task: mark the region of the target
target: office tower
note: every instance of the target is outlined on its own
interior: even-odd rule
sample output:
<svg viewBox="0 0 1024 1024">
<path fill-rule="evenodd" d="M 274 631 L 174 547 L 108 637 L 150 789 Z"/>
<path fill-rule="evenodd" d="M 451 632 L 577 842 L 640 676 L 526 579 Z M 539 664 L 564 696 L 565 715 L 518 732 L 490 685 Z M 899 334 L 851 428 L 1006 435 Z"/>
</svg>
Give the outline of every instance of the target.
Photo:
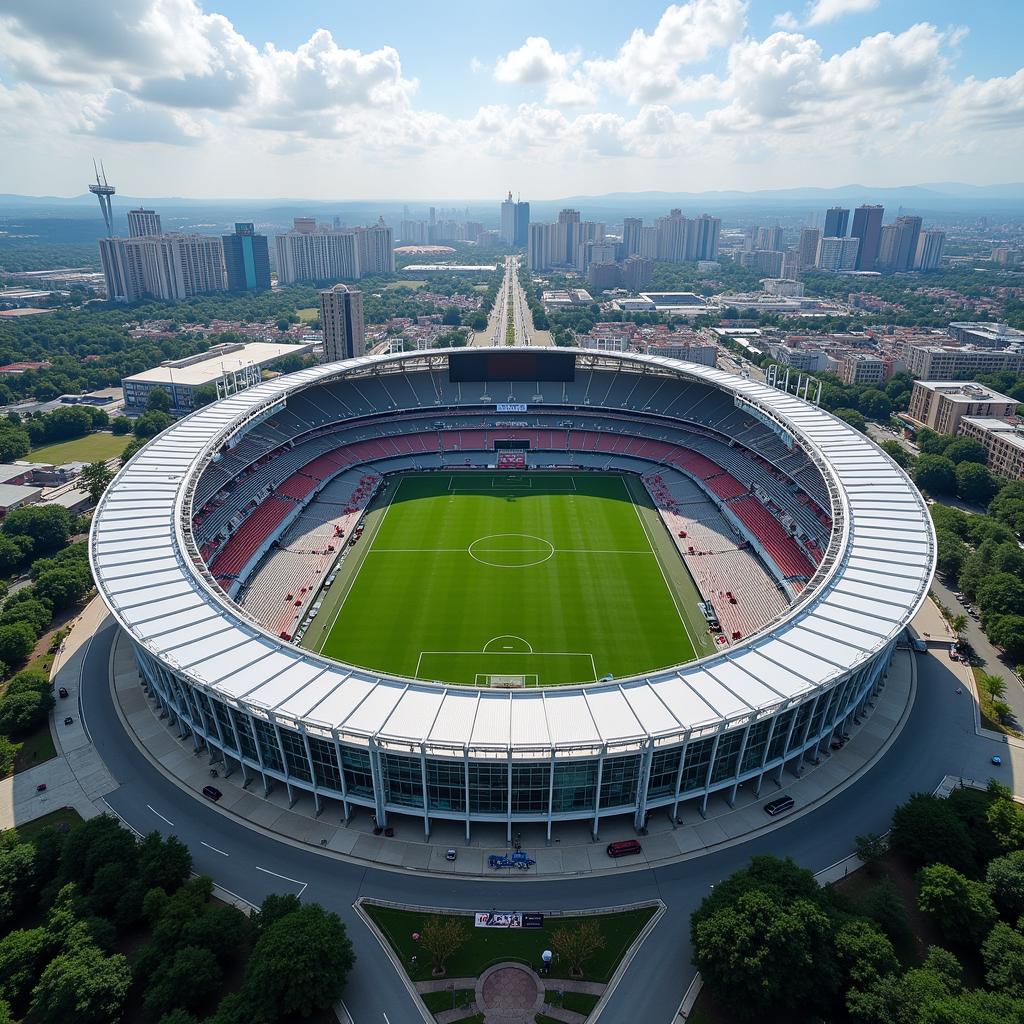
<svg viewBox="0 0 1024 1024">
<path fill-rule="evenodd" d="M 856 258 L 860 239 L 843 237 L 831 237 L 825 236 L 820 239 L 817 255 L 816 265 L 820 270 L 834 272 L 854 270 L 856 265 Z"/>
<path fill-rule="evenodd" d="M 510 190 L 506 199 L 501 203 L 500 212 L 500 236 L 503 243 L 507 245 L 514 245 L 516 220 L 515 213 L 515 203 L 512 198 L 512 194 Z"/>
<path fill-rule="evenodd" d="M 297 232 L 306 233 L 314 233 L 317 229 L 316 219 L 313 217 L 297 217 L 293 219 L 293 230 Z"/>
<path fill-rule="evenodd" d="M 638 218 L 625 218 L 623 222 L 623 254 L 628 257 L 639 252 L 640 234 L 640 230 L 642 226 L 642 219 Z"/>
<path fill-rule="evenodd" d="M 557 224 L 556 247 L 552 253 L 552 260 L 554 264 L 573 265 L 580 236 L 580 212 L 572 209 L 564 209 L 560 212 Z"/>
<path fill-rule="evenodd" d="M 822 236 L 820 229 L 812 228 L 806 228 L 801 230 L 799 238 L 798 257 L 798 270 L 803 271 L 816 267 L 818 245 Z"/>
<path fill-rule="evenodd" d="M 896 224 L 888 224 L 881 227 L 878 256 L 876 262 L 876 269 L 883 270 L 895 270 L 900 236 L 900 230 Z"/>
<path fill-rule="evenodd" d="M 129 302 L 138 300 L 145 295 L 146 290 L 141 261 L 141 254 L 137 246 L 129 247 L 125 239 L 117 238 L 104 238 L 99 240 L 99 248 L 102 270 L 104 275 L 108 302 Z"/>
<path fill-rule="evenodd" d="M 655 226 L 641 226 L 639 233 L 639 241 L 638 254 L 643 257 L 653 261 L 659 258 L 659 248 L 660 230 Z"/>
<path fill-rule="evenodd" d="M 767 251 L 783 251 L 784 247 L 783 242 L 783 229 L 779 225 L 772 227 L 759 227 L 757 231 L 756 242 L 755 248 Z"/>
<path fill-rule="evenodd" d="M 271 285 L 268 241 L 265 235 L 255 233 L 253 224 L 248 222 L 235 223 L 235 234 L 222 236 L 227 283 L 227 290 L 232 291 L 240 291 L 260 289 L 269 289 Z"/>
<path fill-rule="evenodd" d="M 879 254 L 884 208 L 880 205 L 860 205 L 854 212 L 851 235 L 859 239 L 859 245 L 856 270 L 873 271 Z"/>
<path fill-rule="evenodd" d="M 94 160 L 95 183 L 90 183 L 88 188 L 91 193 L 97 196 L 105 224 L 108 238 L 113 236 L 113 224 L 111 200 L 116 191 L 115 187 L 109 184 L 105 176 L 105 171 L 101 165 L 98 169 Z"/>
<path fill-rule="evenodd" d="M 525 247 L 528 242 L 528 237 L 530 218 L 530 206 L 528 202 L 519 201 L 515 203 L 514 214 L 514 233 L 513 244 L 518 247 Z"/>
<path fill-rule="evenodd" d="M 320 291 L 319 295 L 324 344 L 323 362 L 334 362 L 363 355 L 365 351 L 365 330 L 363 312 L 362 291 L 342 284 L 336 284 L 331 288 Z"/>
<path fill-rule="evenodd" d="M 945 239 L 945 231 L 932 229 L 921 231 L 915 254 L 914 268 L 924 271 L 935 270 L 939 269 L 941 257 Z"/>
<path fill-rule="evenodd" d="M 529 271 L 542 272 L 549 270 L 552 264 L 552 244 L 555 233 L 555 225 L 540 223 L 531 223 L 528 229 L 527 264 Z"/>
<path fill-rule="evenodd" d="M 356 280 L 362 275 L 356 231 L 343 231 L 316 231 L 312 232 L 294 231 L 278 235 L 275 240 L 279 284 L 285 285 L 303 281 Z"/>
<path fill-rule="evenodd" d="M 696 250 L 694 256 L 695 260 L 713 261 L 718 259 L 719 251 L 719 241 L 721 225 L 721 219 L 707 214 L 703 214 L 695 220 L 696 230 Z"/>
<path fill-rule="evenodd" d="M 899 233 L 895 270 L 905 271 L 913 268 L 915 258 L 922 225 L 922 218 L 918 216 L 898 216 L 895 223 Z"/>
<path fill-rule="evenodd" d="M 127 215 L 129 232 L 129 237 L 156 236 L 162 234 L 160 215 L 154 211 L 140 208 L 135 210 L 129 210 Z"/>
<path fill-rule="evenodd" d="M 370 274 L 395 273 L 393 230 L 380 217 L 374 226 L 356 229 L 359 248 L 359 276 Z"/>
<path fill-rule="evenodd" d="M 832 207 L 826 211 L 823 237 L 846 237 L 849 218 L 849 209 L 838 207 Z"/>
<path fill-rule="evenodd" d="M 622 262 L 622 283 L 632 291 L 638 291 L 650 284 L 653 274 L 653 261 L 637 254 L 631 254 Z"/>
</svg>

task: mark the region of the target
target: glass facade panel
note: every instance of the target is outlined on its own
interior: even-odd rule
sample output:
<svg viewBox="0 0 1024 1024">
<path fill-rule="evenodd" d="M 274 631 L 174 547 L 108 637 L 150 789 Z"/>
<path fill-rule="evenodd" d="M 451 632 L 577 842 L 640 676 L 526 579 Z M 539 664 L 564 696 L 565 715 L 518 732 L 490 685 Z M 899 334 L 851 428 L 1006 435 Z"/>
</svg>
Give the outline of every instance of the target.
<svg viewBox="0 0 1024 1024">
<path fill-rule="evenodd" d="M 283 764 L 274 729 L 271 724 L 255 717 L 252 721 L 263 762 L 265 767 L 279 772 L 283 772 Z"/>
<path fill-rule="evenodd" d="M 682 748 L 677 747 L 672 749 L 655 751 L 652 759 L 648 792 L 648 799 L 674 795 Z"/>
<path fill-rule="evenodd" d="M 222 739 L 224 746 L 233 751 L 237 749 L 227 707 L 219 701 L 213 699 L 212 703 L 220 728 Z"/>
<path fill-rule="evenodd" d="M 284 752 L 289 776 L 308 782 L 312 781 L 311 771 L 302 736 L 291 729 L 280 728 L 281 742 Z"/>
<path fill-rule="evenodd" d="M 601 807 L 606 808 L 627 805 L 635 805 L 640 764 L 640 754 L 605 758 L 601 775 Z"/>
<path fill-rule="evenodd" d="M 787 753 L 799 748 L 803 743 L 807 725 L 814 705 L 814 700 L 809 700 L 797 709 L 797 717 L 793 729 L 789 745 L 787 749 Z"/>
<path fill-rule="evenodd" d="M 789 731 L 790 723 L 796 713 L 796 709 L 789 709 L 778 716 L 768 753 L 767 762 L 771 762 L 783 755 Z"/>
<path fill-rule="evenodd" d="M 737 729 L 721 736 L 711 778 L 713 784 L 736 775 L 737 764 L 745 730 Z"/>
<path fill-rule="evenodd" d="M 769 717 L 751 726 L 749 735 L 740 770 L 741 774 L 759 767 L 766 747 L 773 719 Z"/>
<path fill-rule="evenodd" d="M 554 814 L 575 811 L 593 810 L 595 805 L 597 773 L 597 760 L 556 763 L 553 787 L 553 797 L 552 810 Z"/>
<path fill-rule="evenodd" d="M 317 786 L 326 789 L 341 792 L 341 779 L 334 745 L 331 741 L 327 741 L 317 737 L 309 736 L 308 740 L 311 753 L 315 779 Z"/>
<path fill-rule="evenodd" d="M 706 783 L 708 771 L 714 745 L 714 737 L 710 737 L 687 744 L 681 786 L 681 793 L 703 788 Z"/>
<path fill-rule="evenodd" d="M 469 769 L 470 810 L 482 813 L 507 814 L 508 808 L 508 763 L 504 761 L 493 763 L 483 763 L 470 761 Z"/>
<path fill-rule="evenodd" d="M 231 714 L 238 736 L 242 755 L 254 762 L 258 762 L 258 756 L 255 743 L 247 716 L 235 709 L 231 709 Z"/>
<path fill-rule="evenodd" d="M 431 810 L 465 812 L 465 772 L 464 762 L 435 759 L 427 759 L 427 786 L 429 806 Z"/>
<path fill-rule="evenodd" d="M 354 796 L 373 797 L 374 793 L 370 756 L 368 751 L 342 746 L 341 751 L 342 765 L 347 793 Z"/>
<path fill-rule="evenodd" d="M 512 813 L 524 815 L 546 815 L 548 810 L 550 774 L 550 764 L 546 762 L 529 764 L 512 764 Z"/>
<path fill-rule="evenodd" d="M 386 803 L 415 807 L 423 807 L 423 791 L 420 758 L 382 752 L 381 759 L 384 777 L 384 798 Z"/>
</svg>

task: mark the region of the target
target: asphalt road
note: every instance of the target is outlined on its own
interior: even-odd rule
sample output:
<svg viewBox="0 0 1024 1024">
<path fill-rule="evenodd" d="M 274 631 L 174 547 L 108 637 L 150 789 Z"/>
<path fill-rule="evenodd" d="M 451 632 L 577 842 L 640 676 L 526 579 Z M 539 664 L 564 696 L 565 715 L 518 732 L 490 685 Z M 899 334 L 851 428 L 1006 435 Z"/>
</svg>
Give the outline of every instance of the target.
<svg viewBox="0 0 1024 1024">
<path fill-rule="evenodd" d="M 689 915 L 714 884 L 762 852 L 790 857 L 816 871 L 849 855 L 855 835 L 886 830 L 893 808 L 912 792 L 932 790 L 946 773 L 984 779 L 993 771 L 988 760 L 1004 746 L 974 735 L 970 697 L 956 694 L 957 682 L 943 657 L 918 655 L 918 690 L 911 717 L 901 737 L 869 772 L 839 795 L 800 819 L 749 842 L 666 868 L 631 870 L 625 864 L 620 875 L 541 881 L 525 877 L 509 881 L 463 880 L 370 869 L 288 844 L 252 830 L 170 782 L 137 749 L 122 728 L 113 706 L 108 681 L 109 650 L 117 627 L 109 625 L 95 635 L 83 665 L 82 716 L 97 748 L 121 787 L 106 797 L 110 806 L 137 831 L 175 834 L 191 848 L 196 871 L 211 875 L 217 884 L 255 904 L 270 892 L 296 892 L 339 913 L 346 922 L 359 958 L 344 997 L 356 1024 L 419 1024 L 420 1016 L 376 942 L 356 916 L 351 905 L 361 895 L 417 904 L 472 909 L 508 908 L 546 911 L 602 906 L 661 897 L 669 910 L 630 967 L 607 1009 L 607 1021 L 670 1022 L 694 974 L 688 935 Z M 1009 763 L 1002 768 L 1004 782 L 1011 784 Z"/>
</svg>

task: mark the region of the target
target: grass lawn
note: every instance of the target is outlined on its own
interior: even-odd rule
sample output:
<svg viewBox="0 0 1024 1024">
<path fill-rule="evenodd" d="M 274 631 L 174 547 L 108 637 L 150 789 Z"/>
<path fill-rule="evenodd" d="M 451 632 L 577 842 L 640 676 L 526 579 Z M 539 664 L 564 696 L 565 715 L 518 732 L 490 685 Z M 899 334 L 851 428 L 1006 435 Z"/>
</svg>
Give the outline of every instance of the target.
<svg viewBox="0 0 1024 1024">
<path fill-rule="evenodd" d="M 25 458 L 31 461 L 59 465 L 72 461 L 91 462 L 119 457 L 131 439 L 131 436 L 116 436 L 108 432 L 96 432 L 82 437 L 32 450 Z"/>
<path fill-rule="evenodd" d="M 302 323 L 309 323 L 319 318 L 320 314 L 320 311 L 318 307 L 309 307 L 296 310 L 296 314 Z"/>
<path fill-rule="evenodd" d="M 435 1014 L 455 1007 L 472 1006 L 475 1001 L 475 991 L 468 989 L 458 989 L 453 992 L 447 991 L 424 993 L 420 997 L 430 1012 Z"/>
<path fill-rule="evenodd" d="M 545 1001 L 549 1004 L 559 1006 L 563 1009 L 587 1015 L 591 1013 L 601 997 L 588 993 L 564 992 L 560 1000 L 554 991 L 548 990 L 545 994 Z"/>
<path fill-rule="evenodd" d="M 621 474 L 528 473 L 407 474 L 390 481 L 364 538 L 349 552 L 305 642 L 327 655 L 370 669 L 416 678 L 483 686 L 505 676 L 527 685 L 566 684 L 639 674 L 694 659 L 693 635 L 702 646 L 708 641 L 695 627 L 697 592 L 686 570 L 656 517 L 643 503 L 647 492 Z"/>
<path fill-rule="evenodd" d="M 971 668 L 977 693 L 982 727 L 1016 737 L 1022 737 L 1021 731 L 1002 721 L 996 713 L 994 705 L 994 699 L 991 694 L 979 681 L 979 675 L 985 671 L 979 666 L 972 664 Z"/>
<path fill-rule="evenodd" d="M 384 285 L 384 290 L 418 290 L 423 288 L 429 283 L 425 280 L 401 280 L 389 282 Z"/>
<path fill-rule="evenodd" d="M 18 748 L 15 758 L 14 767 L 14 775 L 30 769 L 55 757 L 56 751 L 50 730 L 48 721 L 45 721 L 30 733 L 19 739 L 13 741 Z"/>
<path fill-rule="evenodd" d="M 475 929 L 471 917 L 464 916 L 469 940 L 448 960 L 447 973 L 449 977 L 479 977 L 488 966 L 504 961 L 514 961 L 532 965 L 538 964 L 541 951 L 551 947 L 551 933 L 557 929 L 573 925 L 577 918 L 548 918 L 543 929 Z M 430 958 L 410 936 L 420 931 L 429 914 L 395 909 L 365 902 L 363 908 L 380 929 L 398 955 L 413 981 L 432 979 Z M 607 982 L 624 954 L 657 909 L 652 906 L 615 914 L 593 915 L 599 923 L 606 945 L 586 962 L 585 980 Z M 568 967 L 552 966 L 552 977 L 568 977 Z M 412 956 L 417 956 L 417 964 L 412 964 Z"/>
<path fill-rule="evenodd" d="M 70 827 L 80 824 L 83 820 L 76 810 L 70 807 L 63 807 L 33 820 L 17 826 L 16 830 L 20 838 L 25 841 L 30 841 L 44 829 L 51 826 L 56 827 L 66 825 Z"/>
</svg>

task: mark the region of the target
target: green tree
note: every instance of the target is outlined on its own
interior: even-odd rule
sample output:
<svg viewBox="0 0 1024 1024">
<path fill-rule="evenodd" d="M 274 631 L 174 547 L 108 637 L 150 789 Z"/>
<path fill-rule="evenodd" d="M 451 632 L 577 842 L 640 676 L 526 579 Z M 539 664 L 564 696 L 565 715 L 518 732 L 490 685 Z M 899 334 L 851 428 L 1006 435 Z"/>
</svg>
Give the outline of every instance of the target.
<svg viewBox="0 0 1024 1024">
<path fill-rule="evenodd" d="M 19 1012 L 23 1012 L 27 1005 L 28 998 L 45 963 L 50 946 L 50 938 L 44 927 L 11 931 L 0 940 L 0 991 L 8 1002 Z"/>
<path fill-rule="evenodd" d="M 987 623 L 987 634 L 992 643 L 1004 649 L 1011 659 L 1015 662 L 1024 657 L 1024 616 L 1017 613 L 992 617 Z"/>
<path fill-rule="evenodd" d="M 71 524 L 71 517 L 67 509 L 55 504 L 48 505 L 30 505 L 8 512 L 3 521 L 2 531 L 10 537 L 25 536 L 31 540 L 33 552 L 40 556 L 64 547 L 68 541 Z"/>
<path fill-rule="evenodd" d="M 1024 580 L 1010 573 L 997 572 L 988 576 L 977 588 L 977 598 L 985 615 L 994 615 L 1019 614 L 1024 607 Z"/>
<path fill-rule="evenodd" d="M 461 322 L 461 316 L 457 307 L 449 307 L 444 310 L 441 321 L 444 326 L 460 326 Z"/>
<path fill-rule="evenodd" d="M 52 694 L 43 694 L 31 691 L 25 691 L 11 695 L 6 695 L 0 699 L 0 732 L 10 736 L 24 735 L 37 725 L 45 721 L 54 702 Z"/>
<path fill-rule="evenodd" d="M 985 464 L 987 460 L 987 454 L 985 448 L 979 441 L 965 437 L 956 437 L 946 446 L 942 454 L 956 464 L 966 463 Z"/>
<path fill-rule="evenodd" d="M 35 892 L 34 865 L 34 849 L 30 843 L 17 843 L 0 850 L 0 928 L 7 928 L 17 916 L 32 900 Z"/>
<path fill-rule="evenodd" d="M 857 857 L 863 862 L 869 873 L 876 874 L 880 864 L 888 852 L 888 843 L 886 839 L 874 833 L 869 833 L 855 838 L 855 848 Z"/>
<path fill-rule="evenodd" d="M 908 859 L 915 867 L 940 862 L 961 870 L 971 871 L 974 865 L 974 847 L 971 835 L 946 801 L 928 794 L 915 794 L 894 812 L 889 840 L 890 848 Z"/>
<path fill-rule="evenodd" d="M 172 402 L 170 394 L 163 387 L 156 387 L 149 392 L 146 402 L 146 412 L 153 412 L 170 413 L 172 408 Z"/>
<path fill-rule="evenodd" d="M 840 975 L 833 952 L 832 927 L 827 915 L 806 898 L 787 903 L 781 902 L 769 891 L 748 890 L 727 906 L 720 906 L 692 926 L 694 960 L 714 997 L 741 1019 L 762 1019 L 801 1007 L 808 1013 L 828 1006 L 839 985 Z"/>
<path fill-rule="evenodd" d="M 854 988 L 847 993 L 847 1006 L 851 1019 L 858 1024 L 923 1024 L 924 1019 L 939 1024 L 940 1019 L 946 1024 L 947 1018 L 923 1018 L 921 1012 L 926 1007 L 947 1004 L 962 992 L 962 970 L 956 958 L 946 950 L 931 947 L 922 966 L 910 969 L 902 975 L 887 974 L 862 989 Z M 948 1024 L 968 1024 L 960 1018 L 953 1018 Z"/>
<path fill-rule="evenodd" d="M 956 480 L 954 464 L 943 456 L 924 454 L 918 458 L 912 473 L 914 481 L 919 488 L 931 494 L 953 494 L 956 489 Z"/>
<path fill-rule="evenodd" d="M 300 909 L 302 905 L 296 894 L 271 894 L 266 897 L 253 918 L 253 923 L 259 935 L 283 917 Z"/>
<path fill-rule="evenodd" d="M 69 564 L 45 571 L 36 581 L 34 587 L 36 594 L 56 610 L 62 610 L 70 607 L 83 598 L 91 588 L 93 583 L 90 569 L 87 563 L 76 567 Z"/>
<path fill-rule="evenodd" d="M 843 420 L 860 431 L 866 433 L 867 427 L 867 423 L 863 414 L 856 409 L 848 408 L 839 408 L 834 410 L 834 415 L 838 418 Z"/>
<path fill-rule="evenodd" d="M 884 976 L 895 973 L 899 968 L 899 962 L 892 944 L 888 937 L 871 923 L 861 919 L 854 919 L 843 924 L 835 933 L 835 945 L 837 960 L 847 979 L 847 987 L 864 987 Z"/>
<path fill-rule="evenodd" d="M 317 904 L 304 904 L 300 909 L 281 918 L 261 934 L 249 958 L 244 985 L 245 1001 L 267 1020 L 275 1020 L 292 1015 L 307 1016 L 332 1006 L 341 998 L 349 972 L 356 959 L 343 922 L 336 914 L 329 913 Z"/>
<path fill-rule="evenodd" d="M 987 984 L 994 990 L 1008 994 L 1016 998 L 1024 998 L 1024 936 L 1004 922 L 997 922 L 982 945 L 982 955 L 985 966 L 985 976 Z"/>
<path fill-rule="evenodd" d="M 29 623 L 37 635 L 43 633 L 50 624 L 52 617 L 52 607 L 37 598 L 33 588 L 25 588 L 15 594 L 13 598 L 19 598 L 25 594 L 24 600 L 9 600 L 0 616 L 0 626 L 23 621 Z M 12 692 L 8 686 L 8 693 Z"/>
<path fill-rule="evenodd" d="M 155 436 L 172 425 L 174 419 L 168 414 L 157 409 L 143 414 L 136 419 L 133 427 L 136 438 L 145 440 Z"/>
<path fill-rule="evenodd" d="M 7 463 L 23 458 L 29 451 L 31 447 L 31 440 L 27 431 L 19 426 L 15 426 L 5 421 L 0 424 L 0 461 Z"/>
<path fill-rule="evenodd" d="M 985 466 L 979 463 L 965 461 L 956 466 L 956 489 L 958 496 L 965 501 L 984 506 L 991 500 L 998 490 L 998 483 L 996 479 Z"/>
<path fill-rule="evenodd" d="M 436 976 L 444 973 L 449 959 L 465 944 L 469 937 L 466 919 L 453 915 L 432 915 L 425 922 L 421 930 L 420 945 L 431 955 L 433 972 Z M 565 958 L 572 966 L 576 965 L 567 955 Z M 557 930 L 553 935 L 552 942 L 558 934 Z M 601 939 L 599 928 L 597 940 Z M 591 954 L 596 950 L 590 949 Z"/>
<path fill-rule="evenodd" d="M 1009 795 L 998 795 L 989 805 L 986 814 L 987 822 L 1001 848 L 1008 851 L 1024 849 L 1024 812 Z"/>
<path fill-rule="evenodd" d="M 203 385 L 192 392 L 193 409 L 199 409 L 208 405 L 217 400 L 217 393 L 215 385 Z"/>
<path fill-rule="evenodd" d="M 896 440 L 885 440 L 880 443 L 880 447 L 902 468 L 907 469 L 913 464 L 914 459 L 913 455 Z"/>
<path fill-rule="evenodd" d="M 138 877 L 147 890 L 153 887 L 159 887 L 168 893 L 173 893 L 189 878 L 192 868 L 192 858 L 187 846 L 174 836 L 164 839 L 157 831 L 148 834 L 138 846 Z"/>
<path fill-rule="evenodd" d="M 81 481 L 89 492 L 91 501 L 94 505 L 98 503 L 107 487 L 113 478 L 114 472 L 101 460 L 88 464 L 81 473 Z"/>
<path fill-rule="evenodd" d="M 107 1024 L 119 1020 L 131 982 L 131 971 L 125 958 L 120 955 L 106 956 L 92 943 L 86 942 L 55 957 L 44 970 L 34 990 L 30 1013 L 31 1019 L 39 1024 L 66 1024 L 70 1021 L 80 1024 Z"/>
<path fill-rule="evenodd" d="M 921 428 L 916 437 L 916 442 L 922 454 L 933 455 L 942 455 L 950 442 L 954 439 L 950 436 L 940 434 L 928 428 Z"/>
<path fill-rule="evenodd" d="M 874 887 L 862 905 L 863 913 L 881 929 L 895 945 L 906 946 L 911 940 L 911 931 L 905 904 L 900 892 L 890 878 L 882 877 Z"/>
<path fill-rule="evenodd" d="M 120 466 L 123 468 L 128 462 L 145 444 L 145 439 L 137 438 L 127 444 L 120 457 Z"/>
<path fill-rule="evenodd" d="M 885 422 L 889 420 L 893 410 L 893 404 L 890 398 L 882 391 L 876 388 L 866 388 L 860 398 L 858 405 L 860 411 L 868 418 L 880 422 Z"/>
<path fill-rule="evenodd" d="M 111 423 L 111 432 L 116 436 L 122 436 L 132 432 L 132 422 L 130 418 L 124 416 L 114 417 L 114 419 Z"/>
<path fill-rule="evenodd" d="M 37 638 L 37 634 L 31 625 L 23 620 L 6 625 L 0 626 L 0 661 L 7 665 L 20 663 L 30 653 L 34 646 Z"/>
<path fill-rule="evenodd" d="M 984 884 L 969 879 L 947 864 L 936 863 L 922 868 L 919 874 L 918 907 L 932 917 L 945 937 L 951 942 L 958 944 L 979 944 L 997 919 L 997 912 Z"/>
<path fill-rule="evenodd" d="M 174 952 L 163 961 L 147 985 L 143 998 L 145 1009 L 153 1017 L 158 1017 L 177 1008 L 189 1010 L 198 1008 L 211 999 L 219 989 L 222 979 L 222 971 L 213 953 L 209 950 L 194 946 L 186 946 Z"/>
</svg>

